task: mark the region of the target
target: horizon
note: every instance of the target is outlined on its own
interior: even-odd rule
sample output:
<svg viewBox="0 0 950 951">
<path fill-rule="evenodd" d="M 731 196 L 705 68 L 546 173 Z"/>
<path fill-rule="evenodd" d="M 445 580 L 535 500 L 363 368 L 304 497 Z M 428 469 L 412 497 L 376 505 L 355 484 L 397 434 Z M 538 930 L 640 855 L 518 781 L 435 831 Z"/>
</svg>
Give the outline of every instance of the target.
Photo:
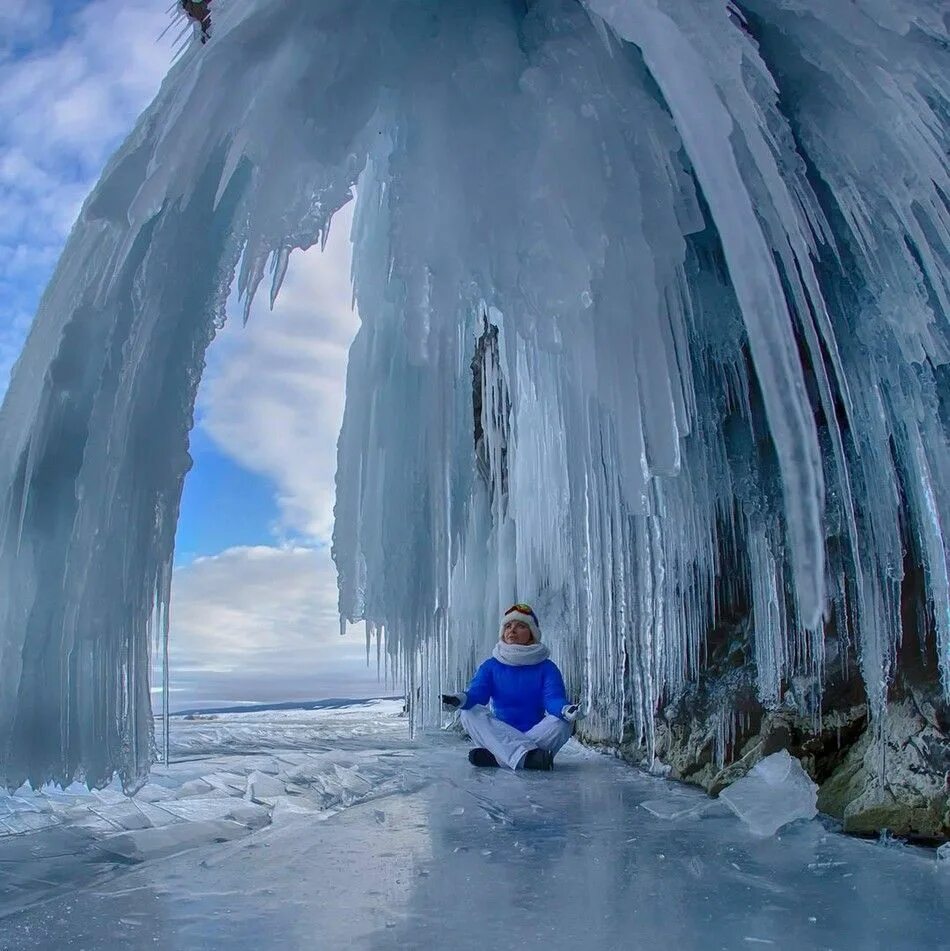
<svg viewBox="0 0 950 951">
<path fill-rule="evenodd" d="M 233 701 L 223 706 L 205 706 L 200 704 L 194 707 L 170 711 L 169 717 L 186 717 L 190 715 L 247 713 L 292 710 L 333 709 L 344 706 L 364 704 L 376 701 L 404 701 L 404 694 L 389 694 L 368 696 L 332 696 L 319 698 L 297 699 L 265 702 L 245 701 Z M 155 711 L 155 718 L 159 719 L 161 715 L 160 711 Z"/>
</svg>

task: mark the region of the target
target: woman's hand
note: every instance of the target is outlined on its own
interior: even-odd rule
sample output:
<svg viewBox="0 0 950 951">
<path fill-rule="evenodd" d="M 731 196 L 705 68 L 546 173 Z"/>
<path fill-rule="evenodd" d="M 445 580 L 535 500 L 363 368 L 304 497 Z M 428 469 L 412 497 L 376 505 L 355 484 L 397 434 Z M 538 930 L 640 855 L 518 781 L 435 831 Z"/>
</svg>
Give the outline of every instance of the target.
<svg viewBox="0 0 950 951">
<path fill-rule="evenodd" d="M 582 717 L 581 706 L 579 703 L 573 703 L 564 706 L 561 711 L 561 716 L 566 722 L 573 723 L 578 719 Z"/>
</svg>

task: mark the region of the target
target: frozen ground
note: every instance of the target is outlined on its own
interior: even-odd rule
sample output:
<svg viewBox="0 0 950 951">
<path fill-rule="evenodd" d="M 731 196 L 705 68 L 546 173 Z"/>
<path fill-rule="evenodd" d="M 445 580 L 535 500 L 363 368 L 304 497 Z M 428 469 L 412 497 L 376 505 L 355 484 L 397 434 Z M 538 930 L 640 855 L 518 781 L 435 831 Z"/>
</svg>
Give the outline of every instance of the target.
<svg viewBox="0 0 950 951">
<path fill-rule="evenodd" d="M 950 947 L 950 871 L 929 852 L 858 841 L 830 832 L 818 821 L 796 823 L 773 839 L 756 839 L 722 806 L 702 810 L 705 797 L 569 744 L 551 775 L 474 770 L 465 761 L 465 743 L 449 732 L 409 742 L 398 702 L 378 701 L 341 710 L 244 713 L 173 723 L 173 767 L 155 770 L 151 783 L 131 801 L 112 789 L 93 795 L 81 790 L 0 798 L 0 949 L 54 949 L 414 948 L 447 951 L 543 947 L 548 949 L 693 948 L 937 949 Z"/>
</svg>

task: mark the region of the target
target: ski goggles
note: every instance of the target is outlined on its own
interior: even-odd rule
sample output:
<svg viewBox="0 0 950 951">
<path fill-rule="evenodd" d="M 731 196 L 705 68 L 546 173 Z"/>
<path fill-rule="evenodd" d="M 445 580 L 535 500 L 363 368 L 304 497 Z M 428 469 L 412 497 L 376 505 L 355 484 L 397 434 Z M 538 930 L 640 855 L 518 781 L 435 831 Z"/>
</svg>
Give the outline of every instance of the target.
<svg viewBox="0 0 950 951">
<path fill-rule="evenodd" d="M 506 616 L 514 612 L 531 616 L 537 623 L 537 617 L 530 605 L 523 603 L 516 603 L 506 610 L 505 615 Z"/>
</svg>

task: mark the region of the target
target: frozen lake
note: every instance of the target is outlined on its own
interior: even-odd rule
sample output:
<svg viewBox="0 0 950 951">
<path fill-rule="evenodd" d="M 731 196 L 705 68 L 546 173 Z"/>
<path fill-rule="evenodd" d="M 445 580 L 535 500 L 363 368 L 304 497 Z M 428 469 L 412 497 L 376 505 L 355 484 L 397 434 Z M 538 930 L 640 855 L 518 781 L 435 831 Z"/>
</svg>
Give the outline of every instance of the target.
<svg viewBox="0 0 950 951">
<path fill-rule="evenodd" d="M 466 743 L 453 733 L 434 733 L 410 742 L 398 702 L 374 701 L 343 709 L 246 713 L 172 722 L 173 766 L 156 769 L 149 785 L 131 801 L 113 789 L 93 795 L 80 789 L 0 798 L 0 949 L 23 949 L 433 948 L 448 951 L 543 947 L 547 949 L 672 947 L 692 949 L 907 949 L 950 948 L 950 870 L 929 851 L 858 841 L 830 831 L 819 821 L 794 823 L 772 839 L 757 839 L 720 804 L 700 812 L 703 794 L 650 776 L 570 743 L 550 774 L 473 769 L 465 760 Z"/>
</svg>

